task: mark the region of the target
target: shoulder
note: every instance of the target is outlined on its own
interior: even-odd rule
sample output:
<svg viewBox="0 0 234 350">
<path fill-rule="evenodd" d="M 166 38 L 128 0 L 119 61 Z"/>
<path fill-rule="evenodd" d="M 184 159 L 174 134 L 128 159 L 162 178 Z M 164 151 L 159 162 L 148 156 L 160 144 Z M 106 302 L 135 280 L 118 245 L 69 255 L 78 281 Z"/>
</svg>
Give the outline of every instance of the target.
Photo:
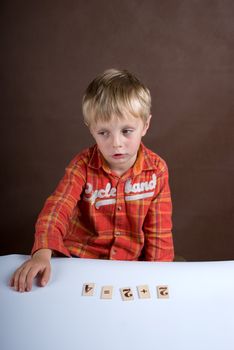
<svg viewBox="0 0 234 350">
<path fill-rule="evenodd" d="M 88 165 L 89 167 L 90 160 L 93 156 L 95 148 L 95 146 L 93 146 L 85 149 L 75 155 L 71 161 L 68 164 L 65 170 L 66 175 L 70 178 L 77 179 L 81 179 L 85 182 L 86 181 L 87 171 Z"/>
<path fill-rule="evenodd" d="M 75 155 L 71 161 L 70 160 L 69 166 L 73 166 L 75 165 L 80 166 L 85 165 L 87 166 L 89 164 L 90 160 L 92 157 L 96 146 L 94 144 L 94 146 L 84 149 Z"/>
<path fill-rule="evenodd" d="M 167 164 L 165 160 L 160 156 L 156 153 L 142 144 L 142 151 L 143 151 L 145 167 L 149 169 L 155 170 L 158 174 L 163 173 L 168 170 Z"/>
<path fill-rule="evenodd" d="M 85 180 L 87 173 L 87 169 L 89 165 L 94 153 L 95 153 L 96 146 L 94 144 L 94 146 L 84 149 L 80 152 L 76 154 L 73 158 L 68 164 L 66 168 L 66 173 L 71 175 L 70 176 L 78 177 L 82 177 Z"/>
</svg>

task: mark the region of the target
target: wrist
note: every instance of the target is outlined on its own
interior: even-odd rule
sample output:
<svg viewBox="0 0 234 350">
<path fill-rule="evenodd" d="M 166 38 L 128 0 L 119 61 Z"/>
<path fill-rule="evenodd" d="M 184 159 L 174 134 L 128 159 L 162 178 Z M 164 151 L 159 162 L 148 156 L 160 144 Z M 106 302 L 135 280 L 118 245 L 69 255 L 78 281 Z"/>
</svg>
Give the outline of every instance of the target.
<svg viewBox="0 0 234 350">
<path fill-rule="evenodd" d="M 50 259 L 52 255 L 52 251 L 51 249 L 43 248 L 38 250 L 33 254 L 33 256 L 31 257 L 39 258 L 37 257 L 45 259 L 50 260 Z"/>
</svg>

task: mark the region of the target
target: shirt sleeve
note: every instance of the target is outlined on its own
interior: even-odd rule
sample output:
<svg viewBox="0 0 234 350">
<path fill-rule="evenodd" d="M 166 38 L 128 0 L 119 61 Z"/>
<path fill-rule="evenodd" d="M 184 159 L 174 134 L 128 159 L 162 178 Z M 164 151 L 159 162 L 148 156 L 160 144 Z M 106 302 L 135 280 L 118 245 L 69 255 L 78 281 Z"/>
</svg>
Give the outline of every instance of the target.
<svg viewBox="0 0 234 350">
<path fill-rule="evenodd" d="M 172 205 L 171 196 L 168 177 L 168 170 L 165 164 L 164 168 L 160 173 L 157 178 L 156 193 L 155 197 L 153 198 L 145 219 L 143 227 L 144 234 L 145 238 L 144 251 L 144 259 L 148 261 L 173 261 L 174 257 L 174 248 L 172 234 Z"/>
<path fill-rule="evenodd" d="M 67 256 L 71 255 L 63 243 L 63 239 L 65 235 L 74 209 L 79 199 L 84 186 L 85 185 L 86 169 L 84 162 L 79 162 L 74 159 L 66 169 L 64 176 L 59 183 L 55 191 L 46 201 L 44 206 L 37 219 L 34 244 L 32 250 L 32 254 L 39 249 L 46 248 L 59 252 Z"/>
</svg>

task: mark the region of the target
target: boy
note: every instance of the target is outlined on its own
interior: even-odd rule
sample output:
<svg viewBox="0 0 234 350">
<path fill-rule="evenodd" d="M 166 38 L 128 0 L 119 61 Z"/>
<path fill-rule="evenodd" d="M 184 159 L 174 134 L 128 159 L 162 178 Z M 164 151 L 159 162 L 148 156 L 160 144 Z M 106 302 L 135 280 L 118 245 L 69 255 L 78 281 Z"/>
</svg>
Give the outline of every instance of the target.
<svg viewBox="0 0 234 350">
<path fill-rule="evenodd" d="M 94 146 L 78 154 L 71 162 L 67 168 L 64 176 L 55 191 L 47 200 L 37 220 L 34 246 L 32 250 L 32 257 L 16 270 L 11 280 L 11 286 L 21 292 L 31 290 L 33 280 L 37 274 L 41 274 L 41 285 L 46 286 L 50 276 L 50 259 L 53 253 L 68 256 L 76 256 L 82 258 L 90 258 L 126 260 L 172 261 L 174 256 L 173 243 L 171 229 L 171 213 L 172 209 L 167 166 L 161 158 L 143 145 L 141 140 L 149 128 L 151 116 L 151 98 L 149 90 L 134 76 L 127 71 L 111 69 L 106 71 L 91 82 L 87 89 L 83 98 L 83 110 L 84 120 L 96 142 Z"/>
</svg>

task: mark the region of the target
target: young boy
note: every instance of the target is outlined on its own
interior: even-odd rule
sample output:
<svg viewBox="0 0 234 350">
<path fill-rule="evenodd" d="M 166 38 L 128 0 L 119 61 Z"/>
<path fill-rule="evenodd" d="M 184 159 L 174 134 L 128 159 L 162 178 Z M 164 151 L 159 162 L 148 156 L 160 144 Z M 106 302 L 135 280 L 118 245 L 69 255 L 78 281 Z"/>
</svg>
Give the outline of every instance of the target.
<svg viewBox="0 0 234 350">
<path fill-rule="evenodd" d="M 106 71 L 91 82 L 86 91 L 83 100 L 83 108 L 84 120 L 96 142 L 94 146 L 79 153 L 71 162 L 67 168 L 64 176 L 58 185 L 55 191 L 47 200 L 37 220 L 34 246 L 32 250 L 32 257 L 16 270 L 11 280 L 11 286 L 21 292 L 31 290 L 33 280 L 37 274 L 41 274 L 41 285 L 46 286 L 50 276 L 50 261 L 52 253 L 67 256 L 75 256 L 83 258 L 126 260 L 172 261 L 174 256 L 172 233 L 171 215 L 172 209 L 167 166 L 161 158 L 143 145 L 141 140 L 149 128 L 151 116 L 151 98 L 149 90 L 134 76 L 127 71 L 111 69 Z"/>
</svg>

